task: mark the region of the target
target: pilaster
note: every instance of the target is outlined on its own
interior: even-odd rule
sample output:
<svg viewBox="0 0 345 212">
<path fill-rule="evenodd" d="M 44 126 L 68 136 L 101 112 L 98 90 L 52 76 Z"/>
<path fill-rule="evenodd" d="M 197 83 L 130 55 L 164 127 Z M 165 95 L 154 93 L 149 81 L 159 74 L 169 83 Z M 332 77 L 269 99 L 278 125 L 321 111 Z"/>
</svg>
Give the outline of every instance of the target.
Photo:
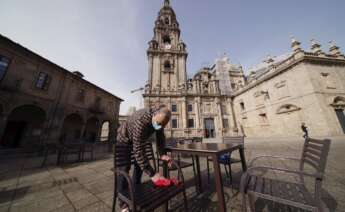
<svg viewBox="0 0 345 212">
<path fill-rule="evenodd" d="M 216 130 L 223 136 L 223 120 L 221 106 L 221 102 L 219 98 L 216 98 L 216 102 L 218 114 L 218 117 L 219 129 Z"/>
<path fill-rule="evenodd" d="M 185 129 L 187 128 L 187 106 L 186 99 L 187 98 L 183 97 L 181 103 L 182 103 L 181 105 L 181 109 L 182 121 L 181 119 L 182 124 L 182 128 Z"/>
</svg>

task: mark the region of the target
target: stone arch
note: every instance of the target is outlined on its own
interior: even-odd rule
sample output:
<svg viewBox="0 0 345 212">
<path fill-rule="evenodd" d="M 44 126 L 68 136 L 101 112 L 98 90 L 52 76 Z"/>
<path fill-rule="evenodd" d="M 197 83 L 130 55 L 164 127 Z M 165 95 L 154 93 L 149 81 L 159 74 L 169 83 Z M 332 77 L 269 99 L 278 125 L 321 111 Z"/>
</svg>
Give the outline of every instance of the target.
<svg viewBox="0 0 345 212">
<path fill-rule="evenodd" d="M 84 139 L 89 142 L 95 142 L 99 140 L 98 138 L 99 136 L 100 125 L 99 121 L 97 117 L 93 116 L 94 117 L 89 118 L 86 123 L 85 129 L 83 135 L 83 139 Z"/>
<path fill-rule="evenodd" d="M 106 121 L 108 120 L 104 121 L 103 122 L 101 127 L 101 131 L 100 140 L 103 141 L 109 141 L 110 125 L 110 121 Z"/>
<path fill-rule="evenodd" d="M 63 142 L 73 142 L 80 139 L 83 127 L 84 122 L 83 117 L 76 113 L 73 113 L 66 116 L 63 122 L 63 125 L 60 137 L 60 141 Z"/>
<path fill-rule="evenodd" d="M 46 119 L 46 114 L 45 110 L 40 107 L 35 105 L 28 104 L 26 105 L 22 105 L 14 108 L 7 117 L 7 121 L 3 136 L 2 137 L 0 142 L 2 146 L 9 148 L 15 148 L 20 147 L 31 146 L 39 143 L 44 130 L 44 126 Z"/>
<path fill-rule="evenodd" d="M 334 107 L 345 107 L 345 97 L 339 96 L 337 96 L 333 98 L 332 99 L 331 105 Z"/>
<path fill-rule="evenodd" d="M 291 104 L 285 104 L 281 106 L 277 109 L 276 113 L 279 114 L 281 114 L 288 113 L 300 110 L 301 108 L 295 105 Z"/>
<path fill-rule="evenodd" d="M 163 35 L 162 40 L 163 44 L 171 44 L 172 40 L 171 42 L 171 39 L 169 35 Z"/>
</svg>

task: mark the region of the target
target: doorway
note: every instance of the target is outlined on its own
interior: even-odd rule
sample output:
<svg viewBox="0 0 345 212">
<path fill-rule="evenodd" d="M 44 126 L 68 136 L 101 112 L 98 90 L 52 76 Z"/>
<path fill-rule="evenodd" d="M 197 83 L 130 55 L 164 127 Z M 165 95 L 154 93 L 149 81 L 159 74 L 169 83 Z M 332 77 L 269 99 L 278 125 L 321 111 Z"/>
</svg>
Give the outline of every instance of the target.
<svg viewBox="0 0 345 212">
<path fill-rule="evenodd" d="M 216 134 L 215 136 L 215 130 L 214 119 L 212 118 L 206 118 L 205 120 L 204 118 L 205 132 L 205 137 L 208 138 L 215 138 Z"/>
<path fill-rule="evenodd" d="M 342 109 L 335 109 L 336 114 L 340 124 L 342 128 L 344 135 L 345 133 L 345 117 L 344 110 Z"/>
<path fill-rule="evenodd" d="M 2 146 L 6 148 L 16 148 L 20 146 L 20 141 L 22 138 L 24 133 L 27 126 L 27 123 L 25 122 L 9 122 L 6 127 L 5 132 L 1 141 Z"/>
<path fill-rule="evenodd" d="M 25 105 L 16 108 L 12 111 L 8 118 L 3 137 L 0 139 L 1 141 L 0 143 L 2 147 L 9 148 L 16 148 L 28 146 L 31 146 L 40 142 L 41 133 L 43 129 L 43 125 L 45 121 L 46 115 L 44 110 L 39 107 L 32 105 Z"/>
</svg>

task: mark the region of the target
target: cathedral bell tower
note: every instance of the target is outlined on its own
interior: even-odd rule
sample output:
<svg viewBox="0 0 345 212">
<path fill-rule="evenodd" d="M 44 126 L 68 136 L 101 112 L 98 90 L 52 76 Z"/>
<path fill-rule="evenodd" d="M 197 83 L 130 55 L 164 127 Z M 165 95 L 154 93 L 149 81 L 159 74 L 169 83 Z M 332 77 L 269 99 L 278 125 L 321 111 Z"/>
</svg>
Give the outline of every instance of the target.
<svg viewBox="0 0 345 212">
<path fill-rule="evenodd" d="M 155 22 L 154 33 L 153 39 L 149 43 L 149 47 L 147 51 L 149 71 L 148 72 L 148 79 L 145 91 L 145 96 L 149 96 L 151 95 L 155 96 L 171 94 L 177 94 L 180 89 L 185 86 L 187 78 L 186 69 L 186 61 L 188 54 L 186 51 L 186 46 L 181 39 L 180 34 L 179 24 L 176 18 L 176 15 L 170 4 L 170 0 L 164 0 L 163 6 L 159 12 L 158 16 Z"/>
</svg>

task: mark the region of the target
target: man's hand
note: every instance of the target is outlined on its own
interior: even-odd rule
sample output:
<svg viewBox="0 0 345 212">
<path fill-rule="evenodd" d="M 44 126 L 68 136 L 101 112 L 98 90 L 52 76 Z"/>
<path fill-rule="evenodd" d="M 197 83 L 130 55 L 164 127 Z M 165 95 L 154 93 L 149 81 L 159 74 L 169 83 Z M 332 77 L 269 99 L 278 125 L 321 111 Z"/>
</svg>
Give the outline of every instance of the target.
<svg viewBox="0 0 345 212">
<path fill-rule="evenodd" d="M 151 178 L 152 182 L 154 182 L 154 183 L 161 179 L 163 179 L 163 180 L 167 178 L 164 178 L 164 177 L 159 174 L 161 173 L 157 173 L 152 177 Z"/>
<path fill-rule="evenodd" d="M 170 156 L 166 155 L 162 155 L 161 158 L 161 160 L 166 161 L 168 163 L 168 167 L 171 168 L 172 166 L 172 161 L 173 161 Z"/>
<path fill-rule="evenodd" d="M 173 181 L 171 181 L 171 180 L 161 176 L 159 173 L 156 173 L 151 179 L 155 186 L 160 187 L 165 187 L 169 186 L 173 183 L 175 182 Z"/>
</svg>

